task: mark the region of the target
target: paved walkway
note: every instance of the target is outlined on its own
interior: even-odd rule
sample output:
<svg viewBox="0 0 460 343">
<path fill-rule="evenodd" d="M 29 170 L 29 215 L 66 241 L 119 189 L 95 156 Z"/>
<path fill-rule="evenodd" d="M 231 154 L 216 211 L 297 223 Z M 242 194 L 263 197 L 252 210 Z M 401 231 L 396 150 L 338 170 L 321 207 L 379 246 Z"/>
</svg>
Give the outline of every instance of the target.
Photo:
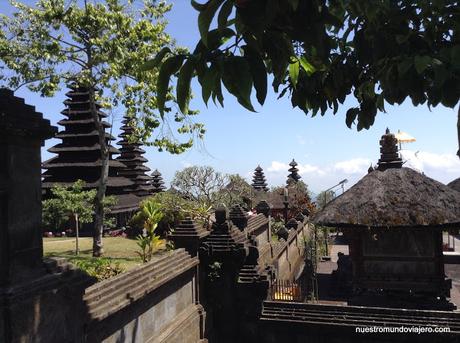
<svg viewBox="0 0 460 343">
<path fill-rule="evenodd" d="M 333 241 L 333 245 L 331 247 L 330 258 L 331 256 L 331 262 L 335 262 L 336 263 L 338 259 L 338 253 L 341 252 L 348 256 L 349 252 L 349 248 L 347 243 L 343 237 L 342 235 L 336 236 L 334 235 Z"/>
</svg>

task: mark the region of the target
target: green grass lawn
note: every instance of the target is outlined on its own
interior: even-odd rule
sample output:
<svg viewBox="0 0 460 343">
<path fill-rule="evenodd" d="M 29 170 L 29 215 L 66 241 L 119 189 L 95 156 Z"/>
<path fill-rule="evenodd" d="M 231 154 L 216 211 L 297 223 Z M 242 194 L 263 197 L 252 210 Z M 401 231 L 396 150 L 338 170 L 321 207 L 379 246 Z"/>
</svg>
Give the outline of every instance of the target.
<svg viewBox="0 0 460 343">
<path fill-rule="evenodd" d="M 67 259 L 74 264 L 79 261 L 91 260 L 92 256 L 92 238 L 79 238 L 80 254 L 75 256 L 75 238 L 43 238 L 44 253 L 45 257 L 62 257 Z M 126 270 L 142 264 L 141 260 L 136 251 L 140 251 L 136 243 L 136 240 L 120 237 L 103 237 L 104 253 L 104 257 L 109 259 L 115 263 L 119 263 L 122 268 Z"/>
</svg>

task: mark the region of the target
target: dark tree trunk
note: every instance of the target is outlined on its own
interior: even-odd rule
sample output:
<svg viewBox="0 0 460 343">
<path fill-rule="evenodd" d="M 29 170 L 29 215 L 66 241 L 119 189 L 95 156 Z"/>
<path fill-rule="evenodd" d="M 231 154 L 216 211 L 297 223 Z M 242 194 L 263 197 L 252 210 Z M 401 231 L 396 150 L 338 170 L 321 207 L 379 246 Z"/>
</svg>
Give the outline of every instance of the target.
<svg viewBox="0 0 460 343">
<path fill-rule="evenodd" d="M 105 135 L 105 130 L 101 122 L 101 119 L 97 112 L 95 100 L 95 91 L 93 87 L 90 87 L 89 91 L 90 99 L 90 107 L 93 118 L 99 137 L 99 142 L 101 149 L 101 175 L 99 182 L 96 196 L 94 201 L 95 213 L 95 217 L 93 237 L 93 256 L 96 257 L 102 256 L 103 252 L 102 233 L 103 235 L 104 208 L 103 203 L 106 191 L 109 167 L 109 153 L 108 146 Z"/>
</svg>

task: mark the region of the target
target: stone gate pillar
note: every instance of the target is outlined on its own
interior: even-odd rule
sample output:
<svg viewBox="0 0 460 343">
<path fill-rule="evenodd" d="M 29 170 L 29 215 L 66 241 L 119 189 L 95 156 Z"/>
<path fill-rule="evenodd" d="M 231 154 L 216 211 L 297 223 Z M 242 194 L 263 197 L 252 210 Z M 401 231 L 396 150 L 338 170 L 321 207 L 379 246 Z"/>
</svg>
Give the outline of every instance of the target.
<svg viewBox="0 0 460 343">
<path fill-rule="evenodd" d="M 84 273 L 77 270 L 50 270 L 51 264 L 46 269 L 43 261 L 41 185 L 41 156 L 40 151 L 45 139 L 52 137 L 57 130 L 31 106 L 25 104 L 23 99 L 14 96 L 12 91 L 0 88 L 0 342 L 57 342 L 80 342 L 84 336 L 83 331 L 87 312 L 82 299 L 84 290 L 93 280 Z"/>
<path fill-rule="evenodd" d="M 42 260 L 41 195 L 41 158 L 40 149 L 46 139 L 52 137 L 58 129 L 51 126 L 49 120 L 44 120 L 41 113 L 36 112 L 34 107 L 25 104 L 23 99 L 14 96 L 12 91 L 5 89 L 0 89 L 0 286 L 7 286 L 35 276 L 42 271 Z"/>
</svg>

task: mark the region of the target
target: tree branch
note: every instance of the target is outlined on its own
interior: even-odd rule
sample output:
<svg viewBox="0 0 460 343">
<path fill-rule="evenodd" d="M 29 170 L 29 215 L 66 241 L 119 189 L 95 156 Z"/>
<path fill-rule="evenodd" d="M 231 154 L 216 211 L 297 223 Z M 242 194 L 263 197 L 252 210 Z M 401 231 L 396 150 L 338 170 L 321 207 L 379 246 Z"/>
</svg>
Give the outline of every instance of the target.
<svg viewBox="0 0 460 343">
<path fill-rule="evenodd" d="M 49 37 L 54 40 L 61 43 L 66 44 L 79 50 L 76 51 L 84 51 L 84 47 L 80 46 L 77 45 L 64 40 L 57 37 L 55 37 L 50 34 L 49 33 Z"/>
<path fill-rule="evenodd" d="M 47 76 L 33 80 L 26 81 L 18 85 L 14 90 L 14 92 L 15 92 L 20 89 L 20 88 L 29 84 L 36 83 L 34 82 L 39 82 L 50 78 L 51 76 L 52 75 L 47 75 Z"/>
</svg>

